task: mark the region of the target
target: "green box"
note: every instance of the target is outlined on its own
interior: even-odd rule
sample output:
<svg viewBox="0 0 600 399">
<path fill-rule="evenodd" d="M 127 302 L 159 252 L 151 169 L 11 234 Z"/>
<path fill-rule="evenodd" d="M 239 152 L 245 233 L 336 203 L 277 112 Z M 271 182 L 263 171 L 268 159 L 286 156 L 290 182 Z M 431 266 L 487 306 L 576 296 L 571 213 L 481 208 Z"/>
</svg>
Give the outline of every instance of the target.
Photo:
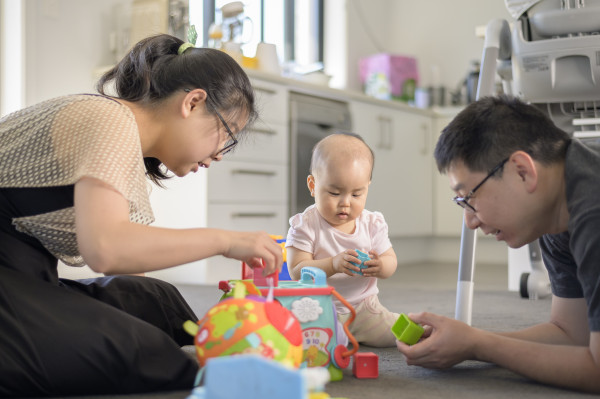
<svg viewBox="0 0 600 399">
<path fill-rule="evenodd" d="M 392 332 L 398 340 L 403 342 L 409 345 L 413 345 L 418 342 L 418 341 L 424 332 L 424 328 L 420 325 L 415 323 L 402 313 L 399 317 L 395 323 L 391 328 Z"/>
</svg>

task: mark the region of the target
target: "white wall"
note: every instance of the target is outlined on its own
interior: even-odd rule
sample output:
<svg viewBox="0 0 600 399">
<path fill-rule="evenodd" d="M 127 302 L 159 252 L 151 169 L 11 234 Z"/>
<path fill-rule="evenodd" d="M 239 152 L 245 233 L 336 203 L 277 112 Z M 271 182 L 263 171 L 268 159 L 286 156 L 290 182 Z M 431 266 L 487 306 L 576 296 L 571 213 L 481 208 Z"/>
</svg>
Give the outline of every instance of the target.
<svg viewBox="0 0 600 399">
<path fill-rule="evenodd" d="M 24 59 L 24 33 L 22 28 L 24 16 L 23 13 L 24 8 L 22 0 L 0 0 L 0 117 L 22 108 L 24 103 L 24 75 L 23 71 Z"/>
<path fill-rule="evenodd" d="M 93 71 L 100 66 L 113 63 L 113 58 L 109 48 L 109 36 L 113 24 L 112 11 L 113 5 L 123 0 L 27 0 L 25 4 L 26 8 L 26 55 L 26 105 L 31 105 L 46 99 L 61 95 L 85 92 L 95 92 L 94 87 L 97 78 Z"/>
<path fill-rule="evenodd" d="M 358 74 L 358 59 L 381 51 L 417 57 L 422 80 L 429 85 L 432 64 L 440 67 L 442 84 L 452 90 L 465 75 L 472 60 L 480 60 L 483 40 L 475 37 L 475 27 L 484 25 L 494 18 L 510 18 L 502 0 L 426 0 L 418 1 L 396 0 L 326 0 L 326 7 L 332 26 L 326 27 L 328 47 L 337 51 L 335 56 L 330 56 L 326 60 L 328 72 L 335 74 L 332 86 L 361 90 Z M 109 49 L 109 35 L 116 22 L 112 14 L 113 6 L 118 3 L 131 3 L 131 0 L 26 0 L 26 106 L 54 96 L 93 90 L 97 76 L 92 75 L 95 68 L 113 63 L 113 56 Z"/>
<path fill-rule="evenodd" d="M 442 82 L 447 87 L 454 88 L 459 81 L 465 77 L 471 60 L 480 60 L 484 41 L 475 36 L 475 26 L 486 25 L 491 19 L 502 18 L 512 22 L 503 0 L 495 0 L 411 1 L 394 1 L 394 9 L 393 13 L 395 22 L 392 26 L 393 39 L 390 45 L 391 51 L 395 52 L 413 54 L 418 58 L 420 65 L 420 72 L 425 80 L 430 79 L 430 65 L 440 65 Z"/>
<path fill-rule="evenodd" d="M 361 90 L 358 78 L 358 60 L 362 57 L 383 52 L 417 57 L 420 76 L 425 86 L 431 83 L 431 65 L 439 65 L 442 85 L 453 90 L 465 76 L 472 60 L 480 60 L 484 40 L 475 37 L 475 27 L 485 25 L 495 17 L 511 20 L 503 0 L 422 0 L 418 1 L 396 0 L 345 0 L 341 7 L 346 7 L 347 17 L 347 88 Z M 343 0 L 333 0 L 338 3 Z"/>
</svg>

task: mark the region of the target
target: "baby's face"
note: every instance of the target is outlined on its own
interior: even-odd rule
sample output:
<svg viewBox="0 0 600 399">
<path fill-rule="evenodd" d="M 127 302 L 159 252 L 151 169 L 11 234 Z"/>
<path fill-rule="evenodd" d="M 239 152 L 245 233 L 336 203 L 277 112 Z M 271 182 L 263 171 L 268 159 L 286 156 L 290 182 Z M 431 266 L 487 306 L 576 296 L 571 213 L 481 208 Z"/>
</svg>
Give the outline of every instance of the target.
<svg viewBox="0 0 600 399">
<path fill-rule="evenodd" d="M 312 178 L 314 183 L 311 191 L 315 199 L 316 206 L 321 216 L 332 226 L 349 234 L 354 230 L 355 220 L 361 213 L 365 207 L 370 182 L 371 166 L 370 161 L 362 159 L 345 159 L 339 162 L 331 162 L 327 165 L 322 165 Z M 309 179 L 309 189 L 312 187 Z"/>
</svg>

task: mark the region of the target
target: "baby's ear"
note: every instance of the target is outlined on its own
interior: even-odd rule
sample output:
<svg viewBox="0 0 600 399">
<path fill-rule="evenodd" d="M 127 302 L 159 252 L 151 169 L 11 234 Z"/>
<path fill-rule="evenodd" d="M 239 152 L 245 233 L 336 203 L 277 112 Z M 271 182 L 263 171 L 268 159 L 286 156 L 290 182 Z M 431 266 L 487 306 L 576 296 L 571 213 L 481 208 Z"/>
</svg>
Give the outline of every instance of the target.
<svg viewBox="0 0 600 399">
<path fill-rule="evenodd" d="M 311 196 L 314 196 L 315 182 L 314 176 L 312 174 L 307 176 L 307 186 L 311 194 Z"/>
</svg>

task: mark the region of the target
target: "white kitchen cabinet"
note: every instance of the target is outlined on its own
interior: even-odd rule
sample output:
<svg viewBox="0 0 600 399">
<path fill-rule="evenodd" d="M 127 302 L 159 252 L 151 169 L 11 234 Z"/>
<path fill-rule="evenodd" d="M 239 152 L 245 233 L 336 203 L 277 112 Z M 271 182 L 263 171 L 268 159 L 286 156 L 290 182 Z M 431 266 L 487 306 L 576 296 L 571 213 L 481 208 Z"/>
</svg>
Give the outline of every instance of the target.
<svg viewBox="0 0 600 399">
<path fill-rule="evenodd" d="M 464 211 L 451 200 L 456 194 L 450 188 L 450 183 L 447 175 L 439 173 L 432 155 L 433 187 L 433 235 L 437 237 L 460 237 L 462 233 L 463 217 Z M 431 150 L 432 154 L 442 131 L 452 120 L 460 110 L 459 108 L 448 108 L 442 112 L 438 112 L 433 119 L 432 146 Z M 476 233 L 480 237 L 485 236 L 479 228 Z"/>
<path fill-rule="evenodd" d="M 367 203 L 367 209 L 382 212 L 388 224 L 390 237 L 399 237 L 430 236 L 432 232 L 432 191 L 431 116 L 421 115 L 418 110 L 406 110 L 396 104 L 352 101 L 351 106 L 353 121 L 353 131 L 361 135 L 370 146 L 375 154 L 375 165 Z"/>
<path fill-rule="evenodd" d="M 437 167 L 432 155 L 433 187 L 433 232 L 435 236 L 442 237 L 457 237 L 461 235 L 463 219 L 463 211 L 451 199 L 456 195 L 450 188 L 450 183 L 446 174 L 442 174 L 437 171 Z M 434 118 L 434 124 L 432 146 L 431 150 L 433 155 L 434 149 L 443 128 L 448 125 L 455 115 L 451 113 L 449 114 L 441 114 Z"/>
<path fill-rule="evenodd" d="M 207 182 L 207 227 L 239 231 L 265 231 L 271 234 L 285 236 L 287 232 L 289 155 L 288 102 L 288 91 L 284 85 L 253 78 L 252 82 L 255 92 L 259 118 L 233 152 L 225 156 L 223 161 L 209 168 Z M 241 278 L 241 261 L 216 256 L 207 260 L 207 283 L 213 284 L 221 280 Z"/>
</svg>

